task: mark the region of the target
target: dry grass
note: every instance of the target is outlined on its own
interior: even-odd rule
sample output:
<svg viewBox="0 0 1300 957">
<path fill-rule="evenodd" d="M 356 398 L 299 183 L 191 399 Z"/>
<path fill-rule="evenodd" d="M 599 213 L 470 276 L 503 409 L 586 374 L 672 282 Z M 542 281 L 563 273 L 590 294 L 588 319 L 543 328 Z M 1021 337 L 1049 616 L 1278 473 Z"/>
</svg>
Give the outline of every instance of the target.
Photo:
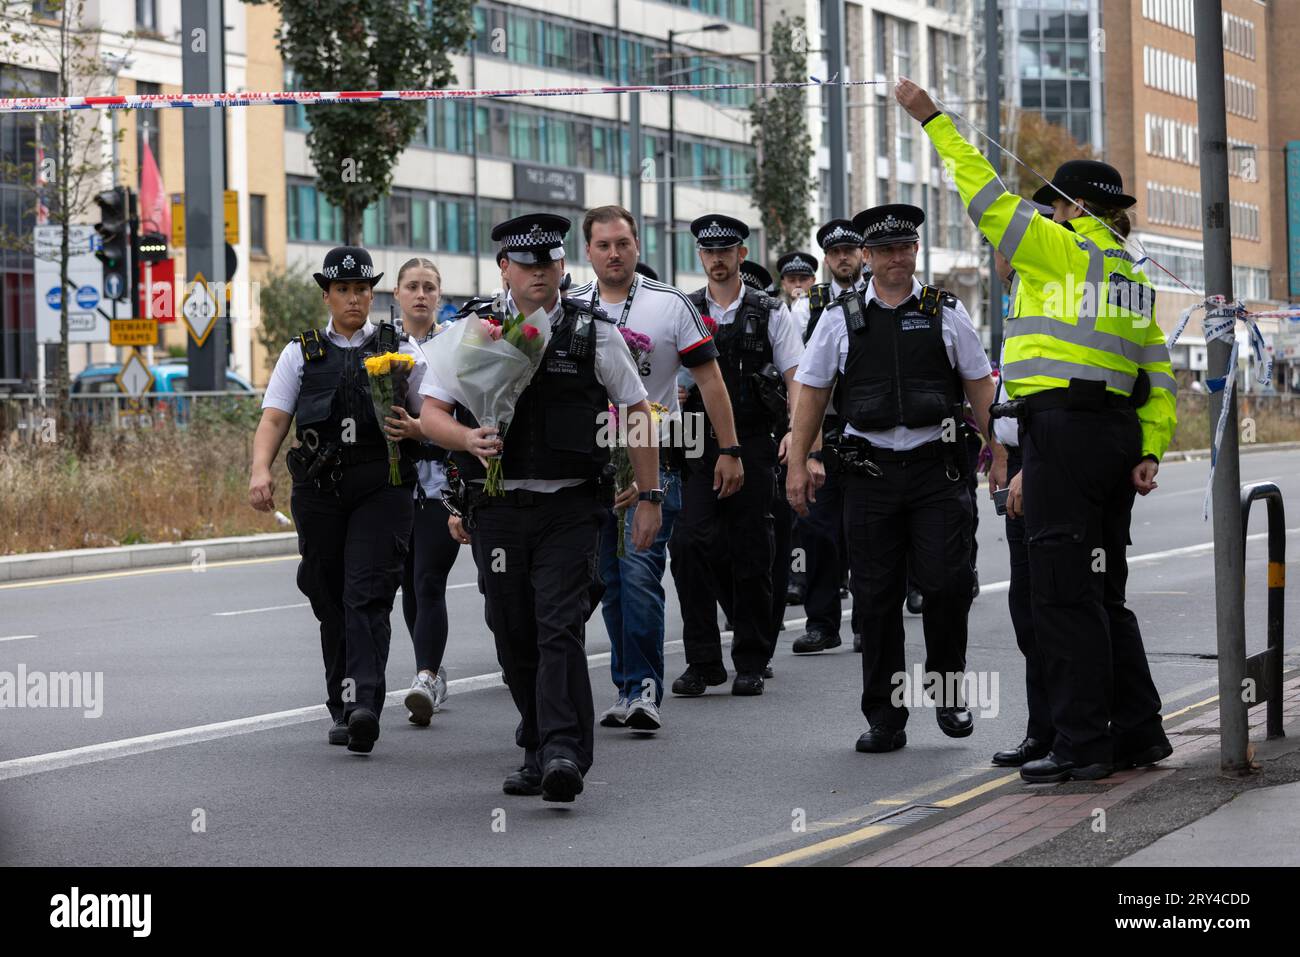
<svg viewBox="0 0 1300 957">
<path fill-rule="evenodd" d="M 1238 399 L 1239 437 L 1242 444 L 1300 441 L 1300 397 L 1240 395 Z M 1207 449 L 1211 443 L 1212 426 L 1209 417 L 1209 395 L 1180 391 L 1178 398 L 1178 424 L 1169 450 Z"/>
<path fill-rule="evenodd" d="M 166 424 L 150 429 L 113 430 L 105 427 L 79 429 L 63 443 L 19 443 L 0 450 L 0 554 L 173 541 L 283 531 L 271 514 L 254 511 L 246 502 L 256 409 L 246 409 L 219 417 L 198 417 L 187 429 Z M 288 515 L 290 482 L 281 454 L 274 466 L 277 507 Z"/>
</svg>

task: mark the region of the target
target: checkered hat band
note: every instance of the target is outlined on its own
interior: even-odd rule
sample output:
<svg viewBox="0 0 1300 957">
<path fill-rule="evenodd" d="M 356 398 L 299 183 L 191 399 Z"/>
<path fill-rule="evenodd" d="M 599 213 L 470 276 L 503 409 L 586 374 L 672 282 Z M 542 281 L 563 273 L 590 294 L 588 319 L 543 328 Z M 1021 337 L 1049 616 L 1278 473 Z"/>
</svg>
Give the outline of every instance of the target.
<svg viewBox="0 0 1300 957">
<path fill-rule="evenodd" d="M 855 231 L 849 230 L 842 227 L 837 227 L 826 235 L 823 241 L 823 246 L 828 247 L 832 245 L 846 243 L 852 243 L 860 245 L 863 237 Z"/>
<path fill-rule="evenodd" d="M 338 278 L 340 271 L 340 266 L 326 266 L 322 268 L 322 273 L 326 278 L 331 279 Z M 372 278 L 375 274 L 373 266 L 369 265 L 361 264 L 358 268 L 362 278 Z"/>
<path fill-rule="evenodd" d="M 323 274 L 328 278 L 332 279 L 337 277 L 339 271 L 337 266 L 327 266 L 322 269 Z"/>
<path fill-rule="evenodd" d="M 714 223 L 711 224 L 701 229 L 697 236 L 698 240 L 717 239 L 740 239 L 741 237 L 739 232 L 733 228 Z"/>
<path fill-rule="evenodd" d="M 506 248 L 518 247 L 522 248 L 543 247 L 553 247 L 563 245 L 563 237 L 558 231 L 547 231 L 536 230 L 523 234 L 518 234 L 505 237 L 502 244 Z"/>
<path fill-rule="evenodd" d="M 879 222 L 872 224 L 866 228 L 866 235 L 870 236 L 876 233 L 884 231 L 897 231 L 904 230 L 915 231 L 917 227 L 914 223 L 900 220 L 891 216 Z"/>
</svg>

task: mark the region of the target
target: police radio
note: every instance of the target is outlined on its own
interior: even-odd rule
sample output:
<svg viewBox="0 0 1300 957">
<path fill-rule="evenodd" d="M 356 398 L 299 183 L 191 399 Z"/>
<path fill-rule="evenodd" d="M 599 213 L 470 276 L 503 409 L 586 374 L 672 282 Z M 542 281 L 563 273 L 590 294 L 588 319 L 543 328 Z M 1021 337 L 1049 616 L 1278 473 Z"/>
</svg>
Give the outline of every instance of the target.
<svg viewBox="0 0 1300 957">
<path fill-rule="evenodd" d="M 843 310 L 848 331 L 852 333 L 857 333 L 866 329 L 867 325 L 860 296 L 856 292 L 852 292 L 841 298 L 840 303 Z"/>
</svg>

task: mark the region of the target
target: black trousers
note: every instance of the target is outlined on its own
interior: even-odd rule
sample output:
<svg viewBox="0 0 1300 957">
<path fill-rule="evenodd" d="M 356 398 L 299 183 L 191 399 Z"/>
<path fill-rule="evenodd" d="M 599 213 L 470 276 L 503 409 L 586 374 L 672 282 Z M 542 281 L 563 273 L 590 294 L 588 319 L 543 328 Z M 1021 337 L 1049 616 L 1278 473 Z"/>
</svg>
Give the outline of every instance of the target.
<svg viewBox="0 0 1300 957">
<path fill-rule="evenodd" d="M 1041 651 L 1058 757 L 1081 764 L 1104 763 L 1164 741 L 1158 693 L 1152 680 L 1136 617 L 1125 605 L 1130 520 L 1135 493 L 1130 474 L 1141 458 L 1140 426 L 1134 410 L 1119 408 L 1089 410 L 1065 408 L 1034 413 L 1021 434 L 1026 539 L 1031 567 L 1033 633 Z"/>
<path fill-rule="evenodd" d="M 682 504 L 668 542 L 671 572 L 682 618 L 682 634 L 684 646 L 687 650 L 689 663 L 689 649 L 720 647 L 721 638 L 717 618 L 717 604 L 703 578 L 704 572 L 692 566 L 693 550 L 689 542 L 689 533 L 686 529 L 688 510 L 688 487 L 692 481 L 712 483 L 711 475 L 699 475 L 692 479 L 690 468 L 682 470 Z"/>
<path fill-rule="evenodd" d="M 459 554 L 460 544 L 451 536 L 448 526 L 449 511 L 438 501 L 421 497 L 415 508 L 410 548 L 405 565 L 402 592 L 403 615 L 413 643 L 417 671 L 427 670 L 436 674 L 442 662 L 448 638 L 449 626 L 446 599 L 446 582 Z"/>
<path fill-rule="evenodd" d="M 319 623 L 326 676 L 327 707 L 336 722 L 360 706 L 381 714 L 386 690 L 385 673 L 391 637 L 391 615 L 396 592 L 401 582 L 411 533 L 413 512 L 412 483 L 389 486 L 386 460 L 345 467 L 337 492 L 317 490 L 314 486 L 294 483 L 290 507 L 298 532 L 301 560 L 297 575 L 298 588 L 308 599 Z"/>
<path fill-rule="evenodd" d="M 733 624 L 732 661 L 738 673 L 762 673 L 775 648 L 776 628 L 773 613 L 772 565 L 774 550 L 774 522 L 772 513 L 776 478 L 776 445 L 768 436 L 747 436 L 741 439 L 745 481 L 740 491 L 720 500 L 711 485 L 717 454 L 716 440 L 706 439 L 704 455 L 687 463 L 690 475 L 683 492 L 683 508 L 675 526 L 683 533 L 682 545 L 691 553 L 686 566 L 692 576 L 683 605 L 685 655 L 689 664 L 722 664 L 722 651 L 716 624 L 716 602 Z"/>
<path fill-rule="evenodd" d="M 1024 516 L 1013 518 L 1007 515 L 1005 523 L 1010 563 L 1010 582 L 1008 592 L 1009 611 L 1018 646 L 1025 658 L 1025 666 L 1028 715 L 1026 736 L 1050 744 L 1055 737 L 1047 691 L 1042 652 L 1036 640 L 1033 622 L 1030 560 L 1025 538 Z M 1022 460 L 1020 448 L 1008 445 L 1007 483 L 1022 470 Z"/>
<path fill-rule="evenodd" d="M 779 629 L 784 619 L 788 586 L 793 576 L 792 565 L 792 547 L 796 515 L 786 499 L 784 489 L 786 470 L 784 466 L 778 466 L 771 511 L 773 518 L 772 601 L 772 646 L 774 651 Z"/>
<path fill-rule="evenodd" d="M 495 640 L 498 659 L 520 717 L 515 743 L 525 750 L 525 764 L 540 768 L 557 756 L 574 761 L 584 775 L 593 763 L 594 710 L 585 645 L 585 624 L 592 608 L 591 586 L 596 579 L 600 528 L 607 511 L 587 486 L 533 496 L 533 504 L 524 506 L 492 502 L 476 509 L 471 539 L 485 601 L 485 618 Z"/>
<path fill-rule="evenodd" d="M 925 671 L 947 676 L 965 672 L 968 615 L 971 599 L 970 539 L 972 503 L 965 478 L 950 479 L 944 460 L 933 458 L 899 462 L 881 462 L 882 478 L 845 475 L 844 488 L 852 587 L 863 636 L 863 679 L 862 710 L 871 726 L 903 729 L 909 716 L 905 704 L 890 700 L 905 671 L 903 609 L 909 568 L 924 598 L 923 629 L 926 648 Z"/>
<path fill-rule="evenodd" d="M 842 607 L 840 589 L 847 557 L 844 534 L 844 490 L 843 477 L 835 473 L 827 473 L 825 484 L 815 492 L 815 501 L 809 503 L 807 516 L 799 519 L 798 527 L 806 561 L 806 587 L 804 607 L 808 618 L 806 629 L 836 636 L 840 634 Z"/>
</svg>

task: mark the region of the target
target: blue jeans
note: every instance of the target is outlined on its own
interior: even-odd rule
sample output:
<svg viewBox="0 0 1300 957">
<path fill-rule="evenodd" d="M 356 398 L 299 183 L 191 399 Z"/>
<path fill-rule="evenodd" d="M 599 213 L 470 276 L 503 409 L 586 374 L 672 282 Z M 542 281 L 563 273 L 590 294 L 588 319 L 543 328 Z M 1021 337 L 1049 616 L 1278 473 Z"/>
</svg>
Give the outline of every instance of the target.
<svg viewBox="0 0 1300 957">
<path fill-rule="evenodd" d="M 625 556 L 617 558 L 615 531 L 616 518 L 613 510 L 607 514 L 601 537 L 600 573 L 605 585 L 602 601 L 602 612 L 611 645 L 611 677 L 620 697 L 639 698 L 652 686 L 656 705 L 662 701 L 664 676 L 665 594 L 662 582 L 667 560 L 667 542 L 681 506 L 681 478 L 677 473 L 660 472 L 660 481 L 665 497 L 662 506 L 662 525 L 652 546 L 644 551 L 636 551 L 632 543 L 633 508 L 628 508 L 624 528 Z"/>
</svg>

